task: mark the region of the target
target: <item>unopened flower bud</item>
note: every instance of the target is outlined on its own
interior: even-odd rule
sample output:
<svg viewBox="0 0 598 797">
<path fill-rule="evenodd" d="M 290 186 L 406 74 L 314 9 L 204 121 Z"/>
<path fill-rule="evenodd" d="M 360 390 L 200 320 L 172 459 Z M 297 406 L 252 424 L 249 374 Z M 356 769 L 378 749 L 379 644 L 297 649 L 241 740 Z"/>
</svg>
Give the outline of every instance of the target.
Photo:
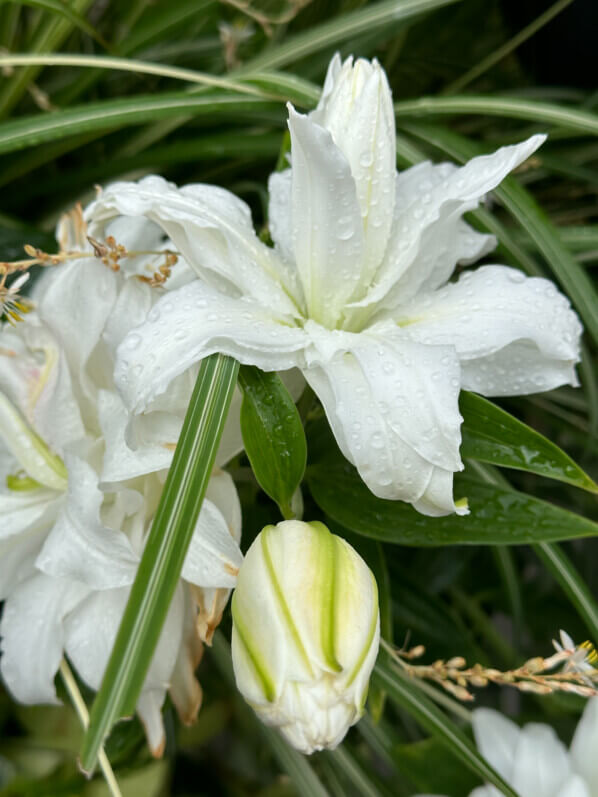
<svg viewBox="0 0 598 797">
<path fill-rule="evenodd" d="M 350 545 L 318 522 L 285 521 L 265 528 L 251 546 L 241 567 L 232 603 L 233 624 L 232 647 L 233 664 L 238 688 L 263 722 L 277 727 L 295 748 L 305 753 L 338 746 L 348 730 L 362 715 L 371 671 L 375 662 L 379 644 L 379 617 L 377 584 L 367 565 Z"/>
</svg>

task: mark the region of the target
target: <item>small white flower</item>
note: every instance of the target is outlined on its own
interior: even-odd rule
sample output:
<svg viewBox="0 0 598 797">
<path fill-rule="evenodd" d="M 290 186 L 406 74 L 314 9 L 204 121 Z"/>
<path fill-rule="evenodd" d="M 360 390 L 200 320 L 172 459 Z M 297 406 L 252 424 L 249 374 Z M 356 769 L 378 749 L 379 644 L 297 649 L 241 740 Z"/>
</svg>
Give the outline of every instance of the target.
<svg viewBox="0 0 598 797">
<path fill-rule="evenodd" d="M 560 643 L 553 639 L 553 646 L 558 653 L 566 654 L 564 661 L 563 671 L 567 672 L 569 671 L 582 673 L 592 671 L 595 669 L 594 665 L 598 659 L 597 655 L 592 644 L 587 641 L 577 646 L 568 633 L 561 629 L 560 632 Z"/>
<path fill-rule="evenodd" d="M 467 507 L 453 501 L 453 472 L 461 470 L 459 392 L 463 388 L 489 396 L 527 394 L 577 382 L 573 368 L 579 357 L 580 323 L 568 302 L 548 280 L 526 277 L 518 270 L 494 264 L 463 273 L 455 282 L 449 282 L 457 263 L 470 264 L 494 247 L 494 237 L 478 233 L 461 219 L 544 141 L 544 135 L 473 160 L 462 167 L 424 162 L 400 174 L 396 173 L 394 118 L 387 78 L 378 63 L 348 59 L 343 65 L 337 55 L 331 63 L 318 109 L 305 116 L 288 107 L 292 149 L 291 168 L 271 176 L 269 218 L 274 250 L 261 243 L 253 230 L 249 208 L 229 192 L 211 185 L 189 185 L 179 189 L 158 177 L 111 185 L 88 211 L 93 234 L 101 234 L 114 215 L 146 216 L 161 226 L 200 278 L 163 298 L 119 348 L 116 381 L 129 408 L 140 413 L 172 380 L 202 358 L 218 350 L 267 371 L 299 368 L 320 399 L 341 450 L 377 497 L 409 501 L 423 514 L 466 513 Z"/>
<path fill-rule="evenodd" d="M 5 314 L 11 326 L 22 320 L 24 315 L 31 311 L 31 307 L 28 301 L 19 296 L 20 290 L 30 277 L 29 273 L 25 272 L 15 279 L 13 279 L 10 285 L 6 286 L 7 273 L 0 275 L 0 317 Z"/>
<path fill-rule="evenodd" d="M 232 653 L 237 686 L 263 722 L 277 727 L 294 747 L 305 753 L 338 746 L 348 730 L 362 715 L 371 671 L 375 662 L 379 641 L 379 618 L 377 586 L 373 575 L 362 559 L 346 541 L 332 534 L 319 522 L 286 521 L 265 528 L 251 546 L 241 567 L 232 603 L 233 624 Z"/>
</svg>

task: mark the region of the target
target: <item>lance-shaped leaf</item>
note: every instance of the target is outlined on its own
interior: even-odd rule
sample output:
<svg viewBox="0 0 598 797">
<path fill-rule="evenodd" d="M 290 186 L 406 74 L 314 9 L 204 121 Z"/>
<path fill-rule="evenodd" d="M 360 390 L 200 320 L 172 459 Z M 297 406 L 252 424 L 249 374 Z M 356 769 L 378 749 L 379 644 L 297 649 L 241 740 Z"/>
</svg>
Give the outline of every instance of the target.
<svg viewBox="0 0 598 797">
<path fill-rule="evenodd" d="M 254 367 L 242 366 L 239 373 L 239 383 L 243 392 L 243 401 L 241 409 L 241 426 L 244 445 L 258 483 L 262 488 L 279 506 L 285 519 L 292 517 L 291 500 L 304 475 L 307 455 L 307 447 L 302 423 L 294 403 L 287 389 L 275 372 L 265 373 Z"/>
<path fill-rule="evenodd" d="M 460 409 L 464 417 L 461 451 L 462 457 L 475 459 L 498 466 L 527 471 L 568 483 L 592 492 L 598 492 L 598 486 L 570 457 L 557 446 L 539 433 L 487 400 L 475 394 L 462 391 L 460 398 Z"/>
<path fill-rule="evenodd" d="M 482 482 L 468 473 L 455 477 L 455 495 L 468 498 L 470 514 L 466 516 L 451 515 L 437 518 L 422 516 L 403 502 L 379 499 L 371 493 L 353 468 L 347 464 L 325 463 L 307 468 L 307 479 L 313 497 L 322 510 L 335 522 L 348 529 L 382 541 L 413 546 L 429 546 L 459 544 L 532 544 L 538 542 L 552 542 L 598 535 L 598 524 L 580 516 L 528 495 L 508 488 Z"/>
<path fill-rule="evenodd" d="M 93 705 L 81 755 L 81 765 L 84 771 L 92 771 L 105 738 L 117 719 L 133 713 L 179 578 L 185 557 L 202 504 L 238 373 L 238 363 L 231 358 L 216 354 L 204 359 L 186 415 L 173 460 L 117 637 L 101 686 Z"/>
</svg>

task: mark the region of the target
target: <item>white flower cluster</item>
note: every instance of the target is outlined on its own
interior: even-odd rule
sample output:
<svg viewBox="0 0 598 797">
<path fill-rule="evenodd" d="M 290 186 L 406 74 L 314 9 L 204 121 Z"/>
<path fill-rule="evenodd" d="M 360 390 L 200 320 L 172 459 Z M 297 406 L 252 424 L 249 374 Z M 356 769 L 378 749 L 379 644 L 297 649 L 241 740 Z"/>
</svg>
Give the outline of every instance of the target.
<svg viewBox="0 0 598 797">
<path fill-rule="evenodd" d="M 76 212 L 62 221 L 58 233 L 63 248 L 89 255 L 48 269 L 36 290 L 37 309 L 15 328 L 7 324 L 0 332 L 0 598 L 6 602 L 0 627 L 2 653 L 0 667 L 4 682 L 15 697 L 26 704 L 56 702 L 54 678 L 63 655 L 67 655 L 81 677 L 92 689 L 99 687 L 173 453 L 195 377 L 193 369 L 182 375 L 133 425 L 112 380 L 117 346 L 130 329 L 143 321 L 163 289 L 155 289 L 136 277 L 153 273 L 160 255 L 124 259 L 118 273 L 93 256 L 82 216 Z M 165 746 L 161 710 L 167 688 L 183 722 L 193 721 L 201 702 L 201 691 L 194 674 L 205 642 L 209 642 L 223 610 L 242 559 L 239 544 L 241 529 L 240 503 L 230 475 L 218 468 L 213 474 L 164 630 L 147 676 L 137 708 L 153 752 L 158 755 Z M 114 219 L 108 232 L 129 250 L 159 251 L 168 247 L 161 230 L 150 221 L 139 219 Z M 220 465 L 241 447 L 239 428 L 232 423 L 225 432 L 219 458 Z M 189 283 L 190 271 L 183 261 L 174 267 L 172 285 Z"/>
<path fill-rule="evenodd" d="M 493 249 L 494 238 L 475 231 L 461 218 L 544 141 L 541 135 L 463 165 L 422 163 L 399 174 L 396 170 L 394 115 L 387 78 L 377 62 L 336 58 L 331 61 L 319 106 L 306 116 L 288 106 L 292 147 L 290 169 L 271 175 L 269 219 L 274 248 L 264 245 L 254 232 L 249 207 L 225 189 L 201 184 L 179 188 L 157 176 L 110 185 L 82 215 L 75 213 L 58 230 L 63 249 L 85 254 L 48 270 L 35 291 L 36 308 L 22 324 L 0 330 L 0 596 L 3 600 L 1 674 L 12 693 L 23 702 L 55 701 L 54 676 L 65 653 L 87 685 L 98 688 L 154 514 L 201 359 L 219 351 L 267 371 L 299 369 L 320 399 L 341 450 L 377 497 L 407 501 L 424 514 L 466 513 L 467 507 L 453 498 L 453 474 L 461 469 L 459 395 L 461 387 L 491 396 L 522 394 L 574 383 L 581 325 L 566 299 L 548 282 L 500 265 L 487 265 L 450 280 L 457 265 L 470 263 Z M 167 688 L 184 722 L 194 718 L 202 696 L 193 671 L 219 620 L 241 564 L 239 500 L 230 476 L 214 471 L 174 600 L 137 707 L 153 751 L 159 753 L 165 741 L 160 710 Z M 359 635 L 340 617 L 338 650 L 347 652 L 336 679 L 327 660 L 288 670 L 283 653 L 275 682 L 276 709 L 271 712 L 246 678 L 242 689 L 270 722 L 284 726 L 287 737 L 304 750 L 335 744 L 359 714 L 377 644 L 365 645 L 377 604 L 372 591 Z M 220 466 L 241 447 L 237 410 L 233 409 L 218 458 Z M 238 621 L 251 614 L 251 594 L 265 588 L 252 572 L 235 604 Z M 111 264 L 102 262 L 101 243 L 110 240 L 136 255 Z M 178 251 L 179 263 L 160 269 L 160 252 Z M 339 700 L 329 701 L 315 673 L 323 672 Z M 300 593 L 289 589 L 290 615 L 299 619 Z M 364 672 L 351 672 L 352 692 L 344 699 L 345 677 L 357 660 Z M 306 551 L 306 570 L 317 568 L 318 556 Z M 300 705 L 304 695 L 331 715 Z M 138 277 L 161 273 L 153 286 Z M 316 690 L 299 685 L 307 672 Z M 370 577 L 347 555 L 365 582 Z M 257 646 L 274 644 L 265 633 Z M 285 691 L 285 673 L 294 684 Z"/>
</svg>

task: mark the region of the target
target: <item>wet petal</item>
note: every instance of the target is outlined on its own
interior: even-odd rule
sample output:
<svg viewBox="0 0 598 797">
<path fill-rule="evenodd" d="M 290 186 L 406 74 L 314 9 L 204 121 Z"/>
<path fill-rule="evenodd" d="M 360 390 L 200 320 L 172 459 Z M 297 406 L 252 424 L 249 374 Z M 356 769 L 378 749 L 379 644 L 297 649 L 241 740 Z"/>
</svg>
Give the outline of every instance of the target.
<svg viewBox="0 0 598 797">
<path fill-rule="evenodd" d="M 301 350 L 306 342 L 303 329 L 286 325 L 271 312 L 252 301 L 233 299 L 198 281 L 172 292 L 159 301 L 149 314 L 146 322 L 128 335 L 119 348 L 115 376 L 115 381 L 128 406 L 135 411 L 143 410 L 156 395 L 164 392 L 172 380 L 204 357 L 215 352 L 228 354 L 243 363 L 256 365 L 264 370 L 286 370 L 299 364 Z"/>
<path fill-rule="evenodd" d="M 514 395 L 548 390 L 562 384 L 576 384 L 574 365 L 578 361 L 581 325 L 569 302 L 549 280 L 525 277 L 520 271 L 502 266 L 487 266 L 463 274 L 459 280 L 429 294 L 420 296 L 395 316 L 411 339 L 431 345 L 451 345 L 455 347 L 462 365 L 462 387 L 488 395 Z"/>
</svg>

